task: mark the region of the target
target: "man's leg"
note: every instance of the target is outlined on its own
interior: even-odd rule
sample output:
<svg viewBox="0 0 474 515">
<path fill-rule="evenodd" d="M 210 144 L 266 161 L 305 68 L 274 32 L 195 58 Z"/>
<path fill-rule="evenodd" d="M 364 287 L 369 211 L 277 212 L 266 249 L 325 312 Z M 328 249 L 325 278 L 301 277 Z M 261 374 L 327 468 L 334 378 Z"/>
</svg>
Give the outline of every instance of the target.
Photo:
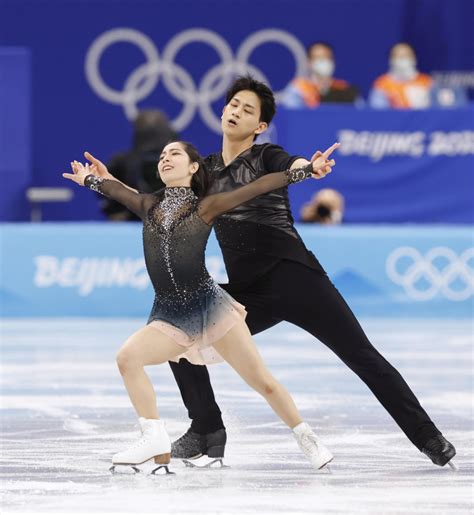
<svg viewBox="0 0 474 515">
<path fill-rule="evenodd" d="M 210 380 L 209 374 L 206 366 L 194 365 L 182 358 L 179 363 L 169 362 L 172 371 L 179 388 L 183 401 L 188 411 L 188 414 L 192 421 L 190 430 L 195 433 L 203 435 L 217 431 L 224 428 L 221 412 L 216 402 Z M 246 307 L 247 315 L 246 322 L 252 335 L 260 332 L 274 325 L 280 321 L 275 319 L 255 301 L 252 293 L 234 294 L 233 297 Z"/>
<path fill-rule="evenodd" d="M 191 426 L 191 430 L 196 433 L 204 435 L 224 428 L 221 412 L 216 402 L 210 380 L 209 374 L 206 366 L 196 365 L 191 364 L 185 359 L 180 359 L 179 363 L 173 362 L 169 362 L 172 371 L 180 391 L 184 404 L 188 411 L 188 416 L 192 421 Z"/>
<path fill-rule="evenodd" d="M 441 434 L 422 407 L 412 391 L 399 373 L 371 344 L 354 315 L 342 297 L 326 275 L 294 262 L 285 261 L 273 270 L 272 283 L 277 284 L 281 294 L 278 303 L 273 309 L 280 317 L 304 329 L 313 335 L 335 352 L 345 364 L 359 376 L 389 413 L 414 445 L 421 450 L 429 439 Z"/>
</svg>

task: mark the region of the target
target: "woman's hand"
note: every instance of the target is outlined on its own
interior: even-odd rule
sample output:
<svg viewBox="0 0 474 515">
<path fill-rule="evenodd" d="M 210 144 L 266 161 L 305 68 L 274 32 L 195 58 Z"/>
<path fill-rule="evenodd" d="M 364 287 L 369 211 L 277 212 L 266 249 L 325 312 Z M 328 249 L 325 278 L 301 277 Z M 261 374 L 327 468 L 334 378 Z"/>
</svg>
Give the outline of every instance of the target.
<svg viewBox="0 0 474 515">
<path fill-rule="evenodd" d="M 63 173 L 62 176 L 67 179 L 71 180 L 80 186 L 84 186 L 84 181 L 87 176 L 92 174 L 97 175 L 91 168 L 88 164 L 84 165 L 76 161 L 71 162 L 71 167 L 73 172 L 72 174 L 68 173 Z"/>
<path fill-rule="evenodd" d="M 86 151 L 83 156 L 92 164 L 89 165 L 92 173 L 98 177 L 109 180 L 117 180 L 108 170 L 105 164 L 93 156 L 93 155 Z"/>
</svg>

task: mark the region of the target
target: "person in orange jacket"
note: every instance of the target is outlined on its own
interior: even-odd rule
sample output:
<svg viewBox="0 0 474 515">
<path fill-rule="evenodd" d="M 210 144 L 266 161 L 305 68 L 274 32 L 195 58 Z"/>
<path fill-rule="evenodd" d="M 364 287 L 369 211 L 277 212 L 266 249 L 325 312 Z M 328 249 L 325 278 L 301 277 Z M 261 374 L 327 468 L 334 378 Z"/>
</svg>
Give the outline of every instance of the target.
<svg viewBox="0 0 474 515">
<path fill-rule="evenodd" d="M 307 108 L 312 109 L 317 107 L 322 103 L 354 103 L 359 100 L 359 94 L 357 89 L 344 80 L 334 78 L 335 62 L 334 50 L 329 44 L 321 42 L 315 42 L 308 47 L 308 75 L 304 77 L 297 77 L 289 84 L 285 90 L 283 98 L 283 105 L 288 108 Z"/>
<path fill-rule="evenodd" d="M 418 71 L 416 53 L 412 46 L 407 43 L 397 43 L 390 49 L 389 71 L 376 79 L 369 95 L 369 105 L 374 108 L 411 109 L 421 109 L 431 107 L 457 107 L 467 103 L 467 97 L 465 91 L 460 88 L 452 88 L 442 87 L 438 84 L 428 75 Z"/>
<path fill-rule="evenodd" d="M 390 49 L 389 66 L 389 71 L 379 77 L 374 81 L 372 89 L 369 95 L 369 105 L 374 108 L 411 109 L 419 109 L 429 107 L 431 103 L 430 99 L 430 95 L 433 84 L 433 80 L 428 74 L 420 73 L 417 69 L 417 61 L 415 52 L 412 46 L 407 43 L 397 43 Z"/>
</svg>

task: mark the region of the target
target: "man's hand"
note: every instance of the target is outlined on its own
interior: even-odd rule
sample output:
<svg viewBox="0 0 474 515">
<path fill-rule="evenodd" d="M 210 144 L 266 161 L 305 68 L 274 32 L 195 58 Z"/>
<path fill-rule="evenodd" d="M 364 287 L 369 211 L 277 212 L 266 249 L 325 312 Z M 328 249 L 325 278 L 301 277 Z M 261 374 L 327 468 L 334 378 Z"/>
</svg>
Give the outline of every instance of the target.
<svg viewBox="0 0 474 515">
<path fill-rule="evenodd" d="M 313 178 L 318 179 L 324 178 L 327 174 L 332 172 L 332 167 L 335 166 L 335 159 L 329 159 L 331 155 L 340 145 L 340 143 L 335 143 L 330 147 L 323 152 L 318 151 L 312 156 L 311 161 L 313 168 Z"/>
<path fill-rule="evenodd" d="M 83 156 L 91 163 L 90 167 L 91 173 L 95 175 L 104 179 L 112 180 L 116 180 L 114 176 L 109 172 L 105 164 L 93 156 L 93 155 L 86 151 Z"/>
</svg>

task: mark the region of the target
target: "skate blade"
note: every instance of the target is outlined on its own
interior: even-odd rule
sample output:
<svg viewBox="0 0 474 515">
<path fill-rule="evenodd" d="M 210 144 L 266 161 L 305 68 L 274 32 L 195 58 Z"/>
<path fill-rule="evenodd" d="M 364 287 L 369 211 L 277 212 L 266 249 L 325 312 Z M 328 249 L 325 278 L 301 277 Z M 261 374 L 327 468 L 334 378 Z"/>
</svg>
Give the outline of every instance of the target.
<svg viewBox="0 0 474 515">
<path fill-rule="evenodd" d="M 134 475 L 142 472 L 137 466 L 133 465 L 121 464 L 117 464 L 119 465 L 112 465 L 109 469 L 110 472 L 114 475 L 120 474 L 129 475 Z"/>
<path fill-rule="evenodd" d="M 190 468 L 205 469 L 209 470 L 212 469 L 224 469 L 231 468 L 223 463 L 223 458 L 210 458 L 204 455 L 203 457 L 193 461 L 185 459 L 182 460 L 186 467 Z"/>
<path fill-rule="evenodd" d="M 459 470 L 459 468 L 456 463 L 451 460 L 448 463 L 449 466 L 453 472 L 458 472 Z"/>
<path fill-rule="evenodd" d="M 331 457 L 326 463 L 320 466 L 318 470 L 319 470 L 328 474 L 333 474 L 332 468 L 331 468 L 330 464 L 333 460 L 335 458 Z"/>
<path fill-rule="evenodd" d="M 319 468 L 319 470 L 324 473 L 331 475 L 333 474 L 332 468 L 331 467 L 329 463 L 326 464 Z"/>
<path fill-rule="evenodd" d="M 161 465 L 156 468 L 152 470 L 151 475 L 175 475 L 175 472 L 170 471 L 168 465 Z"/>
</svg>

